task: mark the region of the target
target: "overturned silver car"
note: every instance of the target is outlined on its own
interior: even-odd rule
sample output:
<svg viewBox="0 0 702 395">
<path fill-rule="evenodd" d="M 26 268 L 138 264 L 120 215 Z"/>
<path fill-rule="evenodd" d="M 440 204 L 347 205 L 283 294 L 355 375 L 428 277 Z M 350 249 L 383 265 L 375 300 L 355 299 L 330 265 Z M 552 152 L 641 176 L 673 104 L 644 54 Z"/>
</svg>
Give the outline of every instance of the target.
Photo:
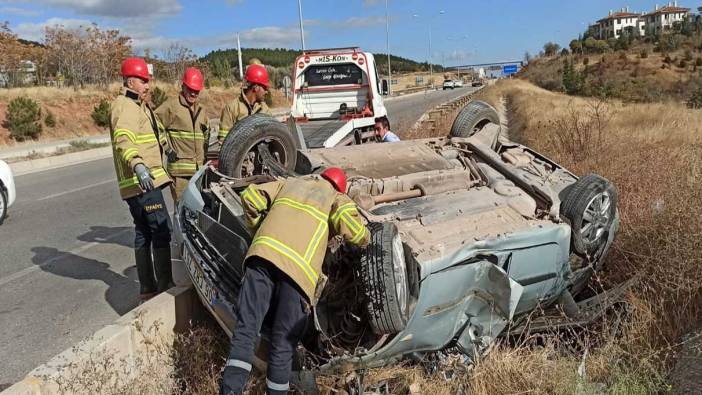
<svg viewBox="0 0 702 395">
<path fill-rule="evenodd" d="M 314 312 L 297 359 L 298 368 L 329 371 L 375 367 L 396 361 L 407 355 L 453 348 L 473 359 L 487 348 L 509 325 L 537 308 L 559 304 L 571 311 L 577 308 L 572 299 L 584 288 L 592 274 L 599 269 L 619 227 L 616 189 L 605 179 L 594 174 L 579 178 L 536 151 L 501 138 L 495 110 L 483 102 L 470 102 L 457 117 L 449 137 L 418 140 L 387 144 L 367 144 L 297 151 L 296 156 L 276 154 L 276 139 L 286 139 L 280 132 L 267 137 L 265 130 L 278 127 L 273 120 L 254 116 L 244 126 L 261 136 L 249 146 L 222 150 L 219 169 L 206 167 L 194 176 L 175 214 L 177 252 L 185 262 L 199 296 L 228 334 L 234 325 L 232 309 L 244 271 L 242 260 L 252 237 L 245 226 L 239 193 L 249 184 L 270 181 L 276 175 L 304 177 L 330 166 L 343 167 L 349 175 L 348 195 L 357 202 L 372 234 L 370 247 L 359 255 L 331 242 L 323 265 L 327 281 Z M 237 179 L 227 175 L 243 173 L 231 165 L 242 166 L 247 155 L 257 149 L 256 143 L 267 149 L 257 151 L 256 175 Z"/>
</svg>

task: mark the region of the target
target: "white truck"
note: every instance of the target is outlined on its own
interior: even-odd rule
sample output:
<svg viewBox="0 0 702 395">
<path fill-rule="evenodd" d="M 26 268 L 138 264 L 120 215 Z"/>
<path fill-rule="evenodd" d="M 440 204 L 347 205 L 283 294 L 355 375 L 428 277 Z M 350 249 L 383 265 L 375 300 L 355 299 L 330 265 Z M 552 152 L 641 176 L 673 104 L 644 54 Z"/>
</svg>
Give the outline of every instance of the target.
<svg viewBox="0 0 702 395">
<path fill-rule="evenodd" d="M 326 148 L 375 142 L 374 124 L 376 118 L 386 116 L 387 112 L 380 93 L 381 89 L 374 56 L 356 47 L 304 51 L 296 60 L 292 72 L 292 87 L 293 99 L 291 111 L 284 124 L 266 115 L 254 114 L 236 123 L 223 143 L 218 156 L 220 169 L 226 176 L 242 178 L 268 172 L 273 162 L 278 163 L 279 170 L 291 172 L 295 167 L 298 151 L 313 148 Z"/>
<path fill-rule="evenodd" d="M 363 143 L 374 139 L 373 127 L 375 118 L 387 115 L 381 94 L 381 88 L 373 55 L 356 47 L 304 51 L 296 60 L 293 66 L 293 100 L 289 122 L 301 148 L 329 147 Z"/>
</svg>

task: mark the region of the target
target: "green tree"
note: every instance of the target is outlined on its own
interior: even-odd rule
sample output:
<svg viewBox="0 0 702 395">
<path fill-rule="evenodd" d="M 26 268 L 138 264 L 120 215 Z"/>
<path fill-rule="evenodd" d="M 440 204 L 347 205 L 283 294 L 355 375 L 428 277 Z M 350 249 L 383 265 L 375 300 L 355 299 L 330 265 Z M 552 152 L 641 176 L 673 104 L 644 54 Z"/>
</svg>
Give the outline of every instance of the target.
<svg viewBox="0 0 702 395">
<path fill-rule="evenodd" d="M 571 52 L 575 54 L 575 53 L 580 52 L 582 53 L 583 46 L 583 42 L 581 40 L 575 39 L 570 42 L 569 47 Z"/>
<path fill-rule="evenodd" d="M 545 56 L 549 57 L 552 56 L 556 55 L 560 49 L 560 45 L 556 43 L 551 42 L 547 42 L 549 43 L 544 44 L 543 49 Z"/>
<path fill-rule="evenodd" d="M 91 116 L 94 121 L 98 126 L 107 128 L 110 124 L 110 115 L 111 111 L 110 108 L 110 104 L 107 100 L 103 99 L 95 106 L 91 115 Z"/>
<path fill-rule="evenodd" d="M 581 94 L 584 86 L 585 78 L 584 74 L 576 70 L 572 59 L 566 59 L 564 63 L 562 74 L 562 81 L 563 87 L 566 93 L 570 95 Z"/>
</svg>

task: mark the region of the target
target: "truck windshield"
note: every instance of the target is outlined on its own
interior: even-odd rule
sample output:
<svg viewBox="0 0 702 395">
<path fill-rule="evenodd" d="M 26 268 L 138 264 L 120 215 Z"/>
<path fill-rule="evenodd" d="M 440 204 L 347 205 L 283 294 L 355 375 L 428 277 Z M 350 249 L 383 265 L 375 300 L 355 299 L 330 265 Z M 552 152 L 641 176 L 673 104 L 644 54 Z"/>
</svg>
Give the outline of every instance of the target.
<svg viewBox="0 0 702 395">
<path fill-rule="evenodd" d="M 323 65 L 313 65 L 307 68 L 304 72 L 304 80 L 308 87 L 361 84 L 362 82 L 362 70 L 356 65 L 352 63 L 345 64 Z"/>
</svg>

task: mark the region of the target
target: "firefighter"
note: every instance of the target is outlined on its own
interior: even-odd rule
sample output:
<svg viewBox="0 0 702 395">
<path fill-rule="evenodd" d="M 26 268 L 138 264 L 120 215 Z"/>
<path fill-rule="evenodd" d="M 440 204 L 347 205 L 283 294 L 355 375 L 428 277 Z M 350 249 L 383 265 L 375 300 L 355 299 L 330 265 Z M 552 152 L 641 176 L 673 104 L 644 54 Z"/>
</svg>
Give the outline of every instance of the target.
<svg viewBox="0 0 702 395">
<path fill-rule="evenodd" d="M 329 168 L 320 175 L 303 178 L 291 178 L 248 187 L 241 194 L 247 224 L 256 231 L 245 260 L 246 270 L 236 305 L 236 321 L 229 354 L 223 375 L 221 394 L 241 394 L 251 371 L 255 341 L 267 312 L 273 319 L 270 350 L 268 358 L 267 387 L 269 394 L 288 394 L 293 353 L 304 331 L 311 306 L 315 304 L 324 282 L 319 282 L 328 240 L 331 236 L 339 236 L 352 246 L 363 247 L 369 242 L 369 232 L 362 222 L 355 203 L 345 195 L 346 175 L 340 168 Z"/>
<path fill-rule="evenodd" d="M 150 107 L 144 100 L 148 94 L 150 77 L 146 62 L 141 58 L 127 58 L 122 64 L 121 68 L 124 84 L 119 96 L 111 103 L 111 138 L 115 166 L 120 194 L 127 203 L 135 225 L 135 238 L 134 247 L 137 272 L 140 284 L 140 299 L 145 300 L 173 286 L 172 278 L 170 248 L 170 220 L 161 189 L 172 182 L 162 166 L 162 146 L 165 142 L 165 136 L 159 135 L 158 122 Z"/>
<path fill-rule="evenodd" d="M 155 112 L 165 129 L 168 145 L 166 149 L 167 163 L 167 171 L 173 180 L 171 191 L 174 201 L 178 201 L 188 183 L 189 179 L 204 165 L 209 139 L 206 114 L 198 102 L 200 93 L 204 87 L 204 79 L 202 73 L 196 68 L 192 67 L 185 70 L 182 81 L 181 93 L 175 98 L 170 98 L 157 108 Z"/>
<path fill-rule="evenodd" d="M 252 114 L 261 113 L 272 115 L 272 113 L 265 102 L 265 96 L 269 89 L 270 85 L 268 74 L 264 66 L 259 64 L 252 64 L 246 67 L 245 80 L 245 85 L 238 97 L 223 108 L 220 119 L 220 130 L 218 134 L 218 141 L 222 143 L 233 126 L 242 119 Z"/>
</svg>

